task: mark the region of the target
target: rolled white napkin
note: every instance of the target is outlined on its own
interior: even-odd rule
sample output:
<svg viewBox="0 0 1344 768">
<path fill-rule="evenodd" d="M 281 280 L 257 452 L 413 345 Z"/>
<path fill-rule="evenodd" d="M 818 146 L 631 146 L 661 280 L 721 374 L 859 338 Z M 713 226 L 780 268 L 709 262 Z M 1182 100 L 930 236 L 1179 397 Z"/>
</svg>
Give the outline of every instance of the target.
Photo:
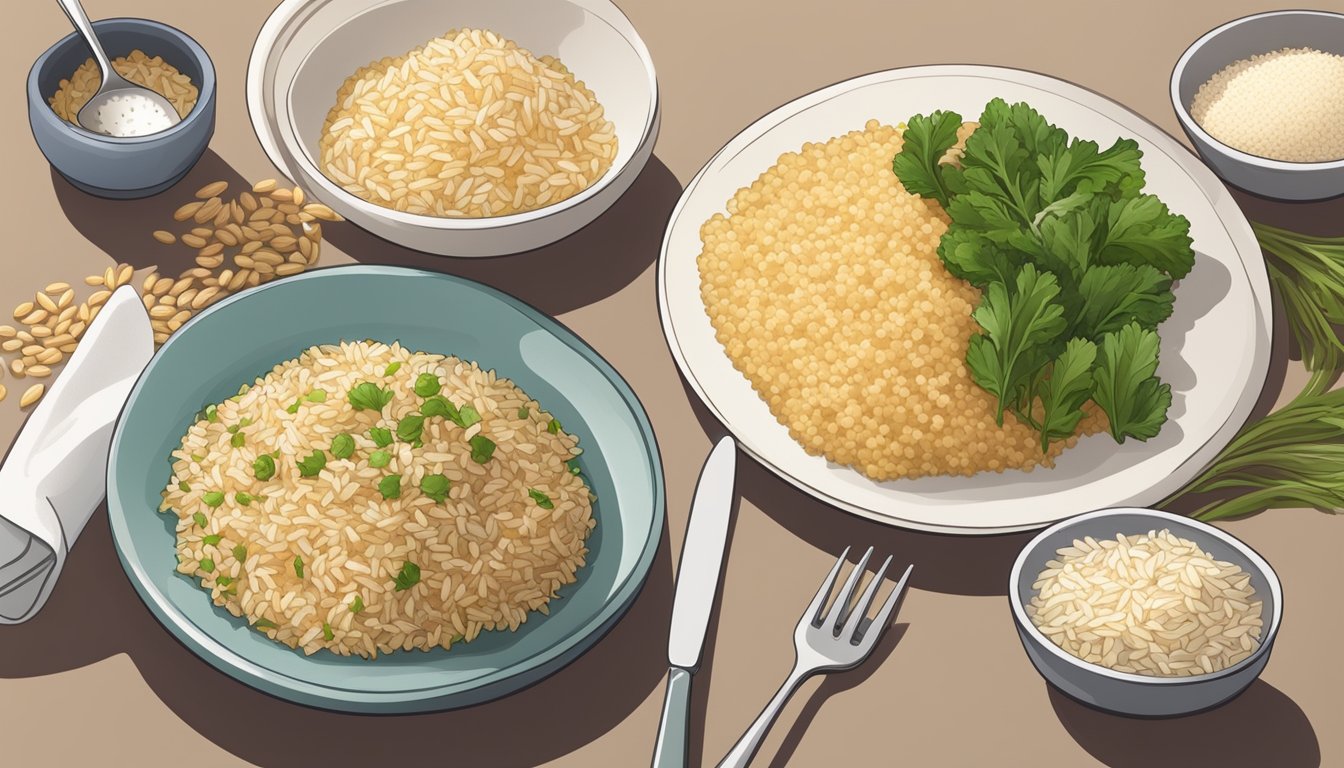
<svg viewBox="0 0 1344 768">
<path fill-rule="evenodd" d="M 113 427 L 136 380 L 153 354 L 153 334 L 148 316 L 138 295 L 129 285 L 116 290 L 94 320 L 58 378 L 24 424 L 0 468 L 0 624 L 22 623 L 36 614 L 51 593 L 71 546 L 105 495 L 108 454 Z"/>
</svg>

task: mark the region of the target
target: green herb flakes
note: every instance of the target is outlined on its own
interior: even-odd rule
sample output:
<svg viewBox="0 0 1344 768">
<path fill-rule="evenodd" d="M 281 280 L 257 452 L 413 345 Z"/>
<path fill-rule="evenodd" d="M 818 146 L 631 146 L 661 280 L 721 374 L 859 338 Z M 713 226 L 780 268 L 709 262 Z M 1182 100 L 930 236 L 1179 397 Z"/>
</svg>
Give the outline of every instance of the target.
<svg viewBox="0 0 1344 768">
<path fill-rule="evenodd" d="M 204 410 L 204 415 L 206 420 L 212 423 L 217 423 L 219 419 L 216 405 L 210 404 Z"/>
<path fill-rule="evenodd" d="M 312 477 L 317 476 L 322 469 L 326 466 L 326 458 L 324 453 L 319 450 L 314 450 L 309 456 L 297 462 L 298 468 L 302 477 Z"/>
<path fill-rule="evenodd" d="M 383 375 L 386 377 L 395 374 L 402 366 L 402 361 L 394 361 L 385 368 Z"/>
<path fill-rule="evenodd" d="M 279 626 L 266 618 L 260 618 L 252 625 L 259 630 L 272 629 L 276 628 Z"/>
<path fill-rule="evenodd" d="M 390 462 L 391 456 L 389 452 L 382 450 L 371 452 L 368 459 L 369 466 L 375 468 L 387 467 Z"/>
<path fill-rule="evenodd" d="M 230 445 L 234 448 L 244 447 L 246 439 L 245 434 L 241 432 L 237 432 L 231 436 Z"/>
<path fill-rule="evenodd" d="M 222 588 L 226 588 L 233 583 L 233 578 L 226 575 L 221 575 L 216 578 L 216 585 Z"/>
<path fill-rule="evenodd" d="M 297 577 L 301 579 L 304 578 L 304 563 L 301 556 L 296 556 L 293 561 L 293 567 Z"/>
<path fill-rule="evenodd" d="M 459 425 L 465 428 L 469 427 L 481 421 L 481 416 L 477 410 L 470 404 L 464 404 L 459 410 L 459 417 L 458 421 Z"/>
<path fill-rule="evenodd" d="M 530 410 L 527 406 L 523 406 L 518 409 L 517 414 L 518 418 L 523 419 L 527 419 L 530 415 Z"/>
<path fill-rule="evenodd" d="M 369 430 L 369 437 L 374 442 L 377 447 L 382 448 L 390 445 L 393 441 L 392 432 L 387 429 L 378 427 L 374 427 Z"/>
<path fill-rule="evenodd" d="M 300 408 L 302 401 L 301 399 L 297 399 L 285 409 L 287 413 L 292 414 L 297 414 Z"/>
<path fill-rule="evenodd" d="M 329 623 L 323 622 L 323 634 L 324 640 L 328 641 L 332 641 L 334 638 L 334 634 L 331 627 Z"/>
<path fill-rule="evenodd" d="M 438 377 L 429 373 L 423 373 L 418 376 L 413 386 L 413 390 L 416 395 L 423 398 L 428 398 L 438 394 L 441 390 L 441 384 Z"/>
<path fill-rule="evenodd" d="M 212 534 L 202 537 L 202 543 L 211 546 L 217 546 L 221 540 L 221 536 L 217 534 Z"/>
<path fill-rule="evenodd" d="M 552 417 L 547 426 L 547 431 L 551 434 L 558 434 L 561 430 L 561 425 L 559 421 L 553 418 Z"/>
<path fill-rule="evenodd" d="M 427 399 L 420 407 L 420 413 L 427 418 L 434 417 L 445 417 L 456 423 L 460 423 L 460 416 L 458 410 L 445 398 L 437 395 Z"/>
<path fill-rule="evenodd" d="M 404 591 L 409 589 L 420 581 L 421 572 L 419 567 L 414 563 L 406 561 L 398 574 L 394 579 L 395 591 Z"/>
<path fill-rule="evenodd" d="M 197 512 L 192 515 L 192 520 L 196 523 L 198 527 L 204 528 L 208 526 L 208 519 L 204 513 Z M 222 500 L 222 493 L 221 495 L 221 502 Z"/>
<path fill-rule="evenodd" d="M 320 389 L 314 389 L 306 395 L 307 402 L 322 403 L 326 401 L 328 397 L 328 393 L 324 390 Z"/>
<path fill-rule="evenodd" d="M 235 559 L 241 563 L 247 560 L 247 551 L 246 546 L 242 544 L 238 544 L 233 548 L 231 552 Z"/>
<path fill-rule="evenodd" d="M 215 564 L 213 559 L 207 557 L 200 560 L 200 569 L 207 573 L 212 573 L 215 569 Z"/>
<path fill-rule="evenodd" d="M 179 490 L 183 492 L 190 492 L 191 488 L 187 481 L 183 480 L 184 481 L 179 481 L 178 486 Z"/>
<path fill-rule="evenodd" d="M 396 430 L 396 435 L 399 440 L 409 443 L 420 439 L 422 433 L 425 417 L 418 415 L 412 414 L 406 416 L 399 420 Z"/>
<path fill-rule="evenodd" d="M 221 505 L 224 501 L 225 496 L 223 492 L 215 491 L 210 491 L 202 494 L 202 501 L 208 506 L 213 508 Z"/>
<path fill-rule="evenodd" d="M 365 604 L 360 595 L 356 594 L 349 605 L 350 612 L 357 614 L 364 610 Z"/>
<path fill-rule="evenodd" d="M 246 492 L 237 492 L 235 495 L 235 502 L 242 506 L 249 506 L 255 498 L 252 495 Z"/>
<path fill-rule="evenodd" d="M 535 503 L 541 508 L 549 510 L 554 509 L 554 503 L 547 494 L 535 489 L 529 487 L 528 494 Z"/>
<path fill-rule="evenodd" d="M 420 484 L 420 489 L 423 494 L 428 497 L 439 503 L 443 503 L 446 499 L 451 486 L 451 482 L 444 474 L 427 474 L 422 480 Z"/>
<path fill-rule="evenodd" d="M 332 441 L 330 450 L 334 457 L 340 459 L 347 459 L 351 457 L 355 450 L 355 443 L 353 439 L 350 435 L 342 433 L 336 436 Z"/>
<path fill-rule="evenodd" d="M 384 500 L 398 499 L 401 491 L 400 485 L 401 479 L 399 475 L 387 475 L 378 483 L 378 489 Z"/>
<path fill-rule="evenodd" d="M 252 463 L 252 469 L 257 480 L 262 481 L 270 480 L 275 475 L 276 469 L 276 465 L 274 460 L 270 455 L 262 454 Z"/>
<path fill-rule="evenodd" d="M 367 410 L 380 411 L 393 399 L 393 392 L 389 389 L 380 388 L 376 384 L 365 382 L 359 384 L 349 391 L 348 400 L 355 410 Z"/>
<path fill-rule="evenodd" d="M 488 438 L 482 435 L 476 435 L 469 440 L 469 444 L 471 449 L 471 459 L 479 464 L 486 464 L 492 457 L 496 448 L 496 444 Z"/>
</svg>

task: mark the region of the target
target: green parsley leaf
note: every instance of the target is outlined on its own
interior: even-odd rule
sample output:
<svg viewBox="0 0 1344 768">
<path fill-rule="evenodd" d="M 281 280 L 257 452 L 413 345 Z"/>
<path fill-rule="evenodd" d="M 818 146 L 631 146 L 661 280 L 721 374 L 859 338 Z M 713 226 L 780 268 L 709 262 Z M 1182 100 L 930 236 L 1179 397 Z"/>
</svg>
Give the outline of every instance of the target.
<svg viewBox="0 0 1344 768">
<path fill-rule="evenodd" d="M 197 463 L 203 463 L 206 457 L 203 455 L 193 453 L 190 456 L 191 459 Z"/>
<path fill-rule="evenodd" d="M 240 428 L 240 424 L 232 424 L 234 425 L 229 425 L 226 429 L 227 432 L 231 434 L 236 434 Z"/>
<path fill-rule="evenodd" d="M 327 401 L 328 394 L 325 390 L 319 389 L 315 389 L 307 394 L 306 399 L 308 402 L 320 403 Z"/>
<path fill-rule="evenodd" d="M 252 466 L 256 479 L 260 481 L 266 481 L 270 479 L 275 475 L 276 469 L 276 465 L 274 460 L 270 455 L 262 454 L 252 463 Z"/>
<path fill-rule="evenodd" d="M 420 581 L 421 572 L 419 567 L 414 563 L 405 560 L 399 573 L 394 579 L 395 591 L 404 591 L 409 589 Z"/>
<path fill-rule="evenodd" d="M 253 626 L 260 630 L 277 628 L 278 625 L 268 619 L 260 618 L 254 622 Z"/>
<path fill-rule="evenodd" d="M 985 332 L 971 338 L 966 362 L 974 380 L 998 399 L 996 420 L 1002 426 L 1004 410 L 1020 402 L 1025 386 L 1048 358 L 1044 351 L 1056 342 L 1065 329 L 1062 307 L 1055 300 L 1059 292 L 1057 280 L 1052 274 L 1039 272 L 1029 263 L 1018 273 L 1013 292 L 999 282 L 990 284 L 980 305 L 972 315 Z"/>
<path fill-rule="evenodd" d="M 581 475 L 581 468 L 576 460 L 571 460 L 567 465 L 571 474 L 577 476 Z"/>
<path fill-rule="evenodd" d="M 404 442 L 412 442 L 419 439 L 422 433 L 425 417 L 414 414 L 406 416 L 399 420 L 396 430 L 396 434 L 398 439 Z"/>
<path fill-rule="evenodd" d="M 460 422 L 459 411 L 445 398 L 437 395 L 426 399 L 420 408 L 420 413 L 427 418 L 434 417 L 445 417 L 455 422 Z"/>
<path fill-rule="evenodd" d="M 296 462 L 299 470 L 302 477 L 312 477 L 317 476 L 322 469 L 326 466 L 326 458 L 324 453 L 319 450 L 314 450 L 309 456 Z"/>
<path fill-rule="evenodd" d="M 351 457 L 355 450 L 355 443 L 352 437 L 348 434 L 342 433 L 333 438 L 330 450 L 334 457 L 340 459 L 347 459 Z"/>
<path fill-rule="evenodd" d="M 302 401 L 301 399 L 296 399 L 292 404 L 285 409 L 287 413 L 295 414 L 299 411 Z"/>
<path fill-rule="evenodd" d="M 293 567 L 297 577 L 301 579 L 304 578 L 304 564 L 301 556 L 295 556 L 293 563 Z"/>
<path fill-rule="evenodd" d="M 547 494 L 532 488 L 528 488 L 528 494 L 535 503 L 540 507 L 547 510 L 554 509 L 554 503 Z"/>
<path fill-rule="evenodd" d="M 225 575 L 221 575 L 216 578 L 216 584 L 221 587 L 227 587 L 233 583 L 233 578 L 229 576 Z"/>
<path fill-rule="evenodd" d="M 369 430 L 369 436 L 376 446 L 381 448 L 390 445 L 393 441 L 392 432 L 386 428 L 374 427 Z"/>
<path fill-rule="evenodd" d="M 394 361 L 386 367 L 383 375 L 386 377 L 395 374 L 402 366 L 402 361 Z"/>
<path fill-rule="evenodd" d="M 459 416 L 457 423 L 464 428 L 466 428 L 480 422 L 482 418 L 480 414 L 471 404 L 468 403 L 461 406 L 458 412 Z"/>
<path fill-rule="evenodd" d="M 213 423 L 217 423 L 219 419 L 217 411 L 217 405 L 211 404 L 204 409 L 204 415 L 207 421 Z"/>
<path fill-rule="evenodd" d="M 441 390 L 441 384 L 439 378 L 433 374 L 429 373 L 422 373 L 417 378 L 413 386 L 413 390 L 416 395 L 423 398 L 428 398 L 438 394 Z"/>
<path fill-rule="evenodd" d="M 1083 276 L 1078 288 L 1081 301 L 1073 322 L 1073 335 L 1096 340 L 1133 322 L 1145 328 L 1154 329 L 1172 313 L 1174 301 L 1171 279 L 1151 266 L 1126 264 L 1094 267 Z"/>
<path fill-rule="evenodd" d="M 913 194 L 938 200 L 945 208 L 951 197 L 943 175 L 944 166 L 940 160 L 957 142 L 957 133 L 963 122 L 962 117 L 954 112 L 939 110 L 927 116 L 917 115 L 909 119 L 903 135 L 902 149 L 893 160 L 892 169 L 907 191 Z"/>
<path fill-rule="evenodd" d="M 389 452 L 381 450 L 370 453 L 368 460 L 369 466 L 375 468 L 380 468 L 388 466 L 391 457 Z"/>
<path fill-rule="evenodd" d="M 420 489 L 423 494 L 437 502 L 442 503 L 446 500 L 449 491 L 451 487 L 451 482 L 445 475 L 441 474 L 427 474 L 422 479 L 420 485 Z"/>
<path fill-rule="evenodd" d="M 207 573 L 212 573 L 215 569 L 215 564 L 213 559 L 207 557 L 200 560 L 200 568 Z"/>
<path fill-rule="evenodd" d="M 191 488 L 187 481 L 183 480 L 178 482 L 178 486 L 179 490 L 183 492 L 190 492 Z"/>
<path fill-rule="evenodd" d="M 1062 439 L 1073 435 L 1083 415 L 1082 406 L 1091 397 L 1092 385 L 1092 369 L 1097 353 L 1096 345 L 1087 339 L 1074 338 L 1067 343 L 1063 352 L 1053 361 L 1049 376 L 1041 385 L 1037 392 L 1042 406 L 1040 425 L 1042 453 L 1046 452 L 1051 440 Z"/>
<path fill-rule="evenodd" d="M 243 447 L 246 439 L 245 434 L 241 432 L 237 432 L 231 436 L 230 443 L 232 447 L 237 448 Z"/>
<path fill-rule="evenodd" d="M 364 609 L 365 605 L 360 595 L 356 594 L 349 605 L 349 608 L 352 613 L 359 613 Z"/>
<path fill-rule="evenodd" d="M 367 410 L 380 411 L 393 399 L 393 392 L 389 389 L 380 388 L 375 383 L 363 382 L 351 389 L 348 394 L 348 399 L 354 410 Z"/>
<path fill-rule="evenodd" d="M 480 464 L 484 464 L 490 460 L 496 448 L 496 444 L 490 439 L 478 434 L 469 440 L 469 444 L 471 448 L 471 457 L 473 461 Z"/>
<path fill-rule="evenodd" d="M 238 544 L 232 549 L 232 553 L 235 559 L 240 562 L 244 562 L 247 558 L 247 553 L 246 546 L 242 544 Z"/>
<path fill-rule="evenodd" d="M 547 431 L 551 434 L 558 434 L 561 430 L 561 423 L 556 419 L 552 418 L 547 425 Z"/>
<path fill-rule="evenodd" d="M 381 479 L 377 487 L 384 500 L 396 499 L 400 497 L 400 483 L 401 479 L 399 475 L 388 475 Z"/>
<path fill-rule="evenodd" d="M 1155 376 L 1158 360 L 1159 338 L 1156 332 L 1131 323 L 1118 331 L 1106 334 L 1102 339 L 1100 353 L 1093 376 L 1094 380 L 1092 398 L 1108 417 L 1111 433 L 1118 443 L 1130 436 L 1144 441 L 1159 433 L 1171 402 L 1171 388 Z"/>
<path fill-rule="evenodd" d="M 938 252 L 944 264 L 952 274 L 982 289 L 992 282 L 1013 283 L 1019 258 L 1007 245 L 993 242 L 980 233 L 970 228 L 952 227 L 944 234 L 940 241 Z"/>
<path fill-rule="evenodd" d="M 518 409 L 517 414 L 518 418 L 523 419 L 529 417 L 530 413 L 530 409 L 526 406 L 523 406 Z"/>
<path fill-rule="evenodd" d="M 245 506 L 249 506 L 255 498 L 251 494 L 244 492 L 237 492 L 235 495 L 235 501 L 240 505 Z"/>
<path fill-rule="evenodd" d="M 204 528 L 208 526 L 208 519 L 204 513 L 197 512 L 192 515 L 192 520 L 196 523 L 198 527 Z M 222 493 L 221 495 L 221 502 L 222 500 Z"/>
<path fill-rule="evenodd" d="M 202 494 L 202 500 L 207 506 L 214 507 L 220 506 L 224 500 L 224 493 L 217 491 L 210 491 Z"/>
<path fill-rule="evenodd" d="M 211 534 L 203 537 L 202 542 L 207 545 L 216 546 L 221 542 L 221 536 L 217 534 Z"/>
<path fill-rule="evenodd" d="M 324 640 L 328 641 L 332 641 L 334 638 L 334 634 L 332 629 L 329 623 L 323 622 L 323 634 Z"/>
<path fill-rule="evenodd" d="M 1194 254 L 1189 233 L 1189 221 L 1184 217 L 1171 214 L 1166 205 L 1154 195 L 1141 195 L 1109 208 L 1105 231 L 1101 236 L 1097 252 L 1098 260 L 1105 264 L 1147 264 L 1178 280 L 1186 276 L 1194 264 Z"/>
</svg>

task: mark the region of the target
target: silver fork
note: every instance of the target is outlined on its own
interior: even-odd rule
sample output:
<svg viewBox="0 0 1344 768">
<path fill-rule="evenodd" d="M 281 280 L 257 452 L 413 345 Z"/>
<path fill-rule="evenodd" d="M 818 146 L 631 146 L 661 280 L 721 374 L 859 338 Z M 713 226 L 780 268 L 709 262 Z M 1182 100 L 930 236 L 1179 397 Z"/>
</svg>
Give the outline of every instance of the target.
<svg viewBox="0 0 1344 768">
<path fill-rule="evenodd" d="M 905 588 L 914 566 L 908 567 L 871 622 L 866 617 L 893 557 L 888 556 L 855 605 L 853 598 L 874 549 L 870 547 L 846 579 L 840 594 L 827 612 L 826 605 L 850 550 L 848 546 L 841 554 L 798 624 L 794 633 L 795 651 L 794 667 L 779 690 L 733 748 L 719 764 L 718 768 L 745 768 L 756 753 L 764 737 L 788 699 L 801 683 L 813 674 L 851 669 L 867 658 L 890 623 L 890 619 Z"/>
</svg>

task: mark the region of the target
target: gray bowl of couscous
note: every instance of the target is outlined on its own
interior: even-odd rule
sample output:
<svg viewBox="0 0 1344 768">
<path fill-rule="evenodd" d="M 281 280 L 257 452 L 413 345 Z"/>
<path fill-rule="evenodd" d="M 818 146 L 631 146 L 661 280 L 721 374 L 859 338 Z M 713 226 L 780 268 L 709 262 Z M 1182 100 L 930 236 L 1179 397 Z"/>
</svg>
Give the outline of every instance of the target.
<svg viewBox="0 0 1344 768">
<path fill-rule="evenodd" d="M 1318 200 L 1344 195 L 1344 14 L 1299 10 L 1264 13 L 1233 20 L 1206 33 L 1187 49 L 1175 66 L 1170 79 L 1170 97 L 1181 126 L 1202 159 L 1228 184 L 1267 198 L 1292 201 Z"/>
</svg>

